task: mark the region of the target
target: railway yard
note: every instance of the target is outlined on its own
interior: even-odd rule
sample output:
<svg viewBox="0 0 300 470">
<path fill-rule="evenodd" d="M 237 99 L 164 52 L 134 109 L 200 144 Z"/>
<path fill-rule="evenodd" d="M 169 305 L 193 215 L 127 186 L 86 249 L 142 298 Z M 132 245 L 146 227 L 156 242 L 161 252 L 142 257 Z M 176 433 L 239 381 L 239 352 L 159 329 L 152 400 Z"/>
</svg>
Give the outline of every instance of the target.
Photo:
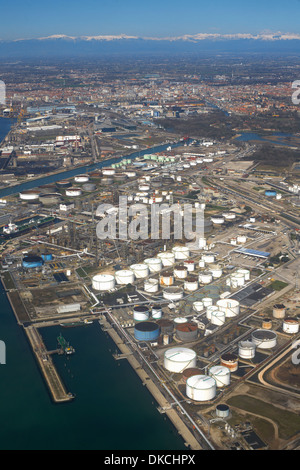
<svg viewBox="0 0 300 470">
<path fill-rule="evenodd" d="M 1 228 L 1 278 L 19 325 L 24 329 L 55 402 L 73 401 L 72 390 L 66 390 L 53 365 L 52 354 L 70 354 L 75 351 L 61 337 L 56 351 L 46 351 L 39 328 L 54 325 L 75 326 L 96 321 L 113 338 L 119 350 L 115 360 L 127 359 L 156 400 L 158 412 L 168 415 L 190 449 L 220 449 L 300 449 L 300 372 L 297 351 L 300 334 L 299 236 L 300 218 L 291 187 L 299 182 L 297 174 L 262 176 L 253 161 L 243 161 L 253 150 L 250 144 L 241 150 L 230 143 L 189 140 L 169 144 L 162 152 L 146 153 L 133 159 L 125 157 L 117 162 L 105 161 L 101 168 L 37 187 L 7 195 L 3 213 L 6 219 Z M 170 237 L 164 236 L 160 225 L 156 237 L 121 237 L 122 223 L 117 224 L 115 238 L 110 231 L 105 238 L 99 238 L 97 228 L 118 219 L 120 196 L 126 197 L 126 214 L 122 221 L 126 227 L 138 227 L 139 213 L 146 208 L 147 229 L 150 223 L 152 206 L 163 204 L 179 208 L 183 217 L 185 204 L 189 206 L 193 221 L 202 216 L 201 230 L 192 239 L 185 234 L 179 241 L 175 236 L 175 212 L 170 215 Z M 162 218 L 165 212 L 162 206 L 158 214 Z"/>
</svg>

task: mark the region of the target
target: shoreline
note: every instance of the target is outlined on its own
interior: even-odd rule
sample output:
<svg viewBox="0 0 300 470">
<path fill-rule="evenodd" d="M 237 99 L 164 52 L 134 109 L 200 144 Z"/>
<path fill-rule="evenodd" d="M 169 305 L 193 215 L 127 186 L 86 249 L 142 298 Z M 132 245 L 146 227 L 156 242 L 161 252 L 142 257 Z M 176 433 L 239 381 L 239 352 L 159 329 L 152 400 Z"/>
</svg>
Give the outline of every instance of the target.
<svg viewBox="0 0 300 470">
<path fill-rule="evenodd" d="M 158 404 L 164 411 L 168 418 L 172 423 L 183 440 L 186 447 L 191 450 L 204 450 L 204 449 L 197 440 L 180 417 L 177 411 L 171 407 L 169 402 L 163 395 L 152 379 L 150 377 L 134 356 L 131 350 L 120 337 L 104 316 L 99 322 L 100 326 L 104 326 L 106 331 L 119 349 L 124 357 L 129 363 L 141 380 L 143 385 L 146 387 Z"/>
</svg>

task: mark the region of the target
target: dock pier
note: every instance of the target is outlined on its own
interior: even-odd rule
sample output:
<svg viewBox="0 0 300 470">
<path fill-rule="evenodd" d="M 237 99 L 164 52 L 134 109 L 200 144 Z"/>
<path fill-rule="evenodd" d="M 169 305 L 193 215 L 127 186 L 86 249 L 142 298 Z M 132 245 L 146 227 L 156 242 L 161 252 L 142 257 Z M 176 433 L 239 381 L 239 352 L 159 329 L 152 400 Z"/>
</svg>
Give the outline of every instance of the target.
<svg viewBox="0 0 300 470">
<path fill-rule="evenodd" d="M 55 403 L 60 403 L 67 402 L 71 401 L 74 397 L 72 394 L 67 392 L 57 372 L 49 353 L 53 354 L 59 351 L 57 350 L 51 351 L 49 352 L 47 351 L 40 335 L 36 328 L 33 326 L 29 326 L 24 329 L 39 365 L 42 373 L 48 386 L 51 393 L 53 399 Z"/>
</svg>

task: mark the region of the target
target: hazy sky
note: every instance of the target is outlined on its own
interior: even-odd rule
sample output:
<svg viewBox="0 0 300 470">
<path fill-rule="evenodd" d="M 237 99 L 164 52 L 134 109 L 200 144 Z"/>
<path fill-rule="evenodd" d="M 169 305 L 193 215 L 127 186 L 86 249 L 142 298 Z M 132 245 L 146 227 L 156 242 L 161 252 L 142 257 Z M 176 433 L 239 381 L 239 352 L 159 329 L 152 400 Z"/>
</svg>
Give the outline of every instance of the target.
<svg viewBox="0 0 300 470">
<path fill-rule="evenodd" d="M 89 35 L 126 34 L 131 35 L 164 37 L 203 32 L 208 33 L 258 33 L 263 31 L 300 33 L 300 0 L 201 0 L 92 0 L 78 1 L 51 0 L 46 2 L 34 0 L 17 0 L 7 1 L 2 0 L 0 38 L 5 39 L 32 38 L 58 34 L 63 34 L 76 36 L 83 35 Z"/>
</svg>

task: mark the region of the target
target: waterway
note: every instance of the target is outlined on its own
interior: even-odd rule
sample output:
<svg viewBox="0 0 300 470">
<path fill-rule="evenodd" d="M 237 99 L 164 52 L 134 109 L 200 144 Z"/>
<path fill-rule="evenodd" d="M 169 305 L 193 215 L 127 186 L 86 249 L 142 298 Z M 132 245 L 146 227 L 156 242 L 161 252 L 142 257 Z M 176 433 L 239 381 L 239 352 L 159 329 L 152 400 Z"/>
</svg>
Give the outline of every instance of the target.
<svg viewBox="0 0 300 470">
<path fill-rule="evenodd" d="M 46 385 L 23 329 L 17 323 L 2 285 L 0 283 L 0 301 L 1 305 L 0 322 L 1 339 L 6 344 L 6 364 L 0 365 L 1 386 L 0 391 L 0 450 L 7 450 L 186 450 L 183 441 L 170 421 L 157 410 L 157 404 L 134 371 L 126 360 L 116 361 L 112 355 L 116 350 L 116 346 L 108 335 L 102 331 L 98 323 L 66 329 L 60 327 L 42 328 L 41 334 L 49 351 L 57 347 L 57 337 L 61 333 L 77 351 L 71 356 L 53 356 L 54 362 L 68 391 L 76 395 L 72 402 L 57 405 L 53 403 Z M 2 126 L 4 120 L 0 120 L 0 137 L 9 131 L 9 127 Z"/>
<path fill-rule="evenodd" d="M 236 136 L 236 141 L 248 142 L 255 141 L 264 142 L 272 144 L 282 145 L 290 147 L 294 146 L 295 144 L 288 143 L 283 141 L 285 138 L 291 138 L 295 136 L 293 134 L 283 133 L 272 133 L 269 138 L 266 138 L 256 133 L 248 132 L 250 133 L 243 133 L 237 137 Z M 277 137 L 277 139 L 272 141 L 271 137 Z"/>
<path fill-rule="evenodd" d="M 72 328 L 51 327 L 40 330 L 48 350 L 57 348 L 57 336 L 62 333 L 65 338 L 77 350 L 73 356 L 53 356 L 55 365 L 68 391 L 76 395 L 72 402 L 57 405 L 53 403 L 23 329 L 17 324 L 2 286 L 0 287 L 1 315 L 0 319 L 1 339 L 6 343 L 6 363 L 0 366 L 1 383 L 0 392 L 0 450 L 7 450 L 150 450 L 186 450 L 182 439 L 170 421 L 158 412 L 156 403 L 126 360 L 116 361 L 112 355 L 116 350 L 116 346 L 108 335 L 102 331 L 98 323 Z"/>
</svg>

